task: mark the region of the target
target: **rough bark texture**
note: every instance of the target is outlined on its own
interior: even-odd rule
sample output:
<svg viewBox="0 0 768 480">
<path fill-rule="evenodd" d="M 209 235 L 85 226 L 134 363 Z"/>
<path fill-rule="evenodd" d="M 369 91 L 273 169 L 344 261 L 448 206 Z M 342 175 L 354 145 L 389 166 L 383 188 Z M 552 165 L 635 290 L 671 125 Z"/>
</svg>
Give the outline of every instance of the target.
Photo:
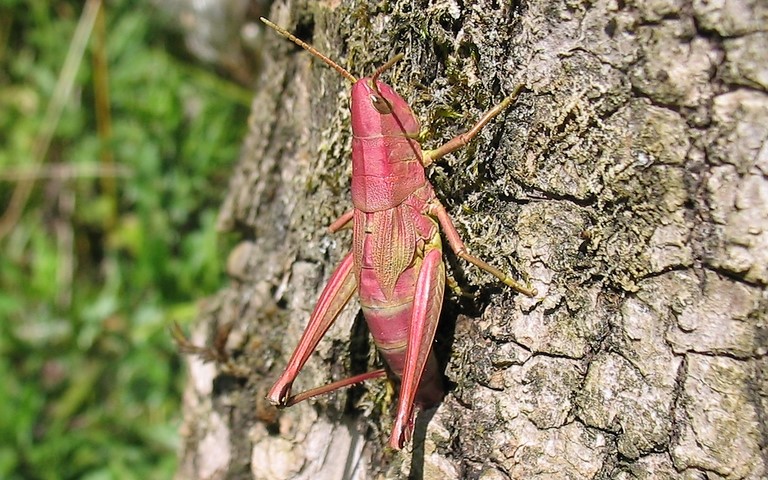
<svg viewBox="0 0 768 480">
<path fill-rule="evenodd" d="M 431 179 L 473 253 L 526 278 L 540 290 L 535 300 L 518 295 L 447 253 L 448 269 L 464 288 L 478 293 L 476 302 L 447 296 L 437 350 L 452 388 L 438 409 L 420 415 L 412 448 L 396 453 L 384 448 L 391 424 L 392 391 L 384 381 L 326 396 L 277 413 L 262 398 L 296 344 L 320 289 L 350 246 L 350 232 L 330 235 L 325 227 L 350 206 L 349 86 L 343 78 L 272 32 L 264 32 L 264 70 L 255 97 L 250 131 L 221 216 L 221 226 L 243 235 L 229 262 L 230 285 L 205 304 L 193 341 L 208 345 L 230 325 L 225 361 L 210 364 L 191 358 L 180 478 L 328 479 L 371 478 L 756 479 L 768 477 L 768 118 L 768 3 L 762 0 L 475 1 L 291 2 L 274 3 L 270 18 L 308 40 L 360 77 L 368 74 L 399 51 L 407 55 L 384 79 L 409 100 L 432 135 L 427 147 L 438 145 L 468 126 L 521 82 L 527 91 L 468 148 L 431 169 Z M 369 369 L 378 363 L 355 303 L 344 311 L 297 382 L 295 392 Z"/>
</svg>

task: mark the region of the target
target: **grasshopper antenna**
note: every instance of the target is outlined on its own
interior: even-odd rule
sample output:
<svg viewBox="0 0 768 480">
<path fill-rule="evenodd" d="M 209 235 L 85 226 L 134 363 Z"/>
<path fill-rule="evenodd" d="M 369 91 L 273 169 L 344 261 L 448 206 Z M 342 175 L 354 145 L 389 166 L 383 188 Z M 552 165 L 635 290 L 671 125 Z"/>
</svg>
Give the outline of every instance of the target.
<svg viewBox="0 0 768 480">
<path fill-rule="evenodd" d="M 372 76 L 370 81 L 371 85 L 376 92 L 379 96 L 383 97 L 378 87 L 377 82 L 379 76 L 385 71 L 392 67 L 393 65 L 404 57 L 403 53 L 398 54 L 376 70 Z"/>
<path fill-rule="evenodd" d="M 380 75 L 385 71 L 392 67 L 395 63 L 399 61 L 404 57 L 404 53 L 399 53 L 375 71 L 370 80 L 375 83 Z"/>
<path fill-rule="evenodd" d="M 293 42 L 321 60 L 336 71 L 343 76 L 353 84 L 357 82 L 357 78 L 355 77 L 345 69 L 335 62 L 317 50 L 316 48 L 301 40 L 283 28 L 263 17 L 259 17 L 261 21 L 281 35 Z"/>
</svg>

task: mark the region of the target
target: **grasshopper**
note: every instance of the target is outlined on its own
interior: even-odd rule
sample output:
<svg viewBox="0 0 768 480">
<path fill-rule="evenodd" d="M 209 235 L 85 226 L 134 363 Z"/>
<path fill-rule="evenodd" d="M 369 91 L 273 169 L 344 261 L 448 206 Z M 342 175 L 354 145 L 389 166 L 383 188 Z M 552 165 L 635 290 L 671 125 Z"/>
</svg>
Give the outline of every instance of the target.
<svg viewBox="0 0 768 480">
<path fill-rule="evenodd" d="M 425 167 L 447 154 L 462 148 L 479 133 L 484 126 L 511 104 L 523 87 L 517 89 L 483 116 L 471 129 L 433 150 L 422 150 L 419 142 L 420 124 L 406 101 L 378 78 L 404 56 L 400 53 L 375 71 L 372 76 L 359 79 L 316 49 L 265 18 L 260 18 L 264 23 L 327 64 L 351 83 L 352 165 L 351 191 L 353 207 L 330 225 L 330 231 L 335 232 L 351 224 L 353 231 L 353 247 L 333 273 L 319 298 L 300 341 L 282 374 L 269 391 L 267 398 L 278 407 L 290 406 L 305 399 L 366 380 L 386 376 L 385 369 L 379 369 L 291 396 L 291 385 L 313 351 L 353 294 L 357 291 L 364 316 L 377 348 L 393 374 L 401 378 L 401 386 L 389 446 L 399 450 L 410 440 L 413 430 L 414 404 L 422 408 L 433 406 L 442 400 L 444 393 L 441 374 L 431 348 L 439 319 L 446 280 L 440 233 L 441 228 L 451 248 L 457 256 L 477 266 L 523 294 L 535 296 L 537 290 L 517 282 L 504 272 L 469 254 L 447 211 L 437 198 L 425 174 Z"/>
</svg>

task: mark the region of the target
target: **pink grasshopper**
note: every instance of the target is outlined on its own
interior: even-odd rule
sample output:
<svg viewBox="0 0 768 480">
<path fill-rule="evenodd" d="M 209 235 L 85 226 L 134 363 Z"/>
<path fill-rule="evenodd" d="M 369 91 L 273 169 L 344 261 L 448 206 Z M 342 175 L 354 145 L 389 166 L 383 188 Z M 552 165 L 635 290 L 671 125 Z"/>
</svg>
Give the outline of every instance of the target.
<svg viewBox="0 0 768 480">
<path fill-rule="evenodd" d="M 293 396 L 290 391 L 294 380 L 332 323 L 356 291 L 375 344 L 394 374 L 402 378 L 400 394 L 389 444 L 394 449 L 401 449 L 412 435 L 414 402 L 421 407 L 430 407 L 443 398 L 442 378 L 431 347 L 438 323 L 446 280 L 439 227 L 443 230 L 455 254 L 498 278 L 507 285 L 529 296 L 536 296 L 536 290 L 520 284 L 503 272 L 468 253 L 444 206 L 440 203 L 425 176 L 425 167 L 441 157 L 466 145 L 491 120 L 511 104 L 521 88 L 486 113 L 474 127 L 434 150 L 423 151 L 417 140 L 420 128 L 418 121 L 408 105 L 390 86 L 378 80 L 381 74 L 403 57 L 398 55 L 381 67 L 371 76 L 359 80 L 339 65 L 284 29 L 263 18 L 264 23 L 326 63 L 352 83 L 351 106 L 353 168 L 351 189 L 354 208 L 331 224 L 330 231 L 335 232 L 351 223 L 353 227 L 353 249 L 335 270 L 320 296 L 300 341 L 283 373 L 269 391 L 267 398 L 278 407 L 290 406 L 308 398 L 366 380 L 387 375 L 383 369 L 346 379 Z"/>
</svg>

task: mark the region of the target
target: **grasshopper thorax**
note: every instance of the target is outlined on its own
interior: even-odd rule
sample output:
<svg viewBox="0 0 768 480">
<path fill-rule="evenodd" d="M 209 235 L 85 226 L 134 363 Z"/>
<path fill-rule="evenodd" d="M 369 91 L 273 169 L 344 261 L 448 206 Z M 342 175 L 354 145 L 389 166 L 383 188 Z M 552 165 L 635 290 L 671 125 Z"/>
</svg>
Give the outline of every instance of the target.
<svg viewBox="0 0 768 480">
<path fill-rule="evenodd" d="M 357 210 L 370 213 L 395 208 L 417 190 L 424 187 L 426 182 L 420 146 L 415 138 L 419 135 L 419 122 L 406 102 L 390 86 L 371 77 L 365 77 L 352 86 L 351 119 L 353 133 L 352 150 L 352 182 L 351 189 L 353 204 Z"/>
</svg>

